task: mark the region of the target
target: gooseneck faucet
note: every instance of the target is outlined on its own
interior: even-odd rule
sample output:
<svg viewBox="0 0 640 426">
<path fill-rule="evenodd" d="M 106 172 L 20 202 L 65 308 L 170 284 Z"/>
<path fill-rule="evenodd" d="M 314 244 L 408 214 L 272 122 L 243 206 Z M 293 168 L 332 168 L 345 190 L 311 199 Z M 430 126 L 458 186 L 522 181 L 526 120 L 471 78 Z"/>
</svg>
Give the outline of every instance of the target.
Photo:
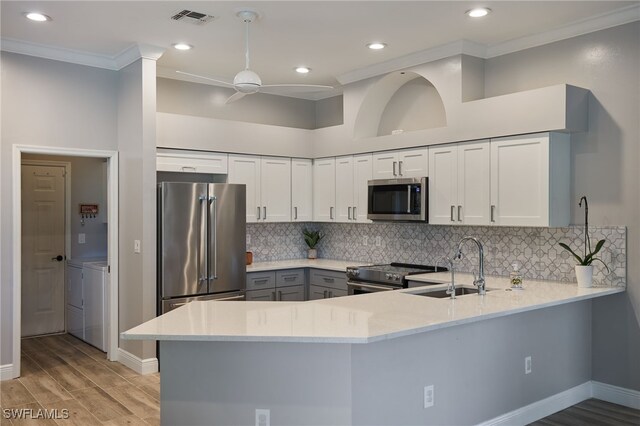
<svg viewBox="0 0 640 426">
<path fill-rule="evenodd" d="M 479 253 L 479 267 L 477 277 L 474 273 L 474 279 L 473 284 L 478 287 L 478 295 L 485 295 L 486 293 L 485 285 L 484 268 L 484 260 L 483 245 L 477 238 L 466 236 L 459 241 L 455 258 L 460 260 L 462 256 L 462 246 L 468 241 L 473 241 L 477 245 Z"/>
</svg>

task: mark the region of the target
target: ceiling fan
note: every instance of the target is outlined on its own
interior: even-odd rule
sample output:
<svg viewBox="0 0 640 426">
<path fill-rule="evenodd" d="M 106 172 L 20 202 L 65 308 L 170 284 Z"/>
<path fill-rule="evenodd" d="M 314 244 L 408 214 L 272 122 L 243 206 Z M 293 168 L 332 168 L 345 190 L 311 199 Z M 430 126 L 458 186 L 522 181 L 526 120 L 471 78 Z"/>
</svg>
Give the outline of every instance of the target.
<svg viewBox="0 0 640 426">
<path fill-rule="evenodd" d="M 249 32 L 250 24 L 259 17 L 258 12 L 251 10 L 241 10 L 236 14 L 245 24 L 245 69 L 237 73 L 232 83 L 203 76 L 180 71 L 176 71 L 177 73 L 214 82 L 222 86 L 234 88 L 237 92 L 226 100 L 226 104 L 236 101 L 247 95 L 259 92 L 284 95 L 294 93 L 304 93 L 321 91 L 334 89 L 333 87 L 324 85 L 294 84 L 275 84 L 263 85 L 259 75 L 249 68 L 250 63 L 249 46 Z"/>
</svg>

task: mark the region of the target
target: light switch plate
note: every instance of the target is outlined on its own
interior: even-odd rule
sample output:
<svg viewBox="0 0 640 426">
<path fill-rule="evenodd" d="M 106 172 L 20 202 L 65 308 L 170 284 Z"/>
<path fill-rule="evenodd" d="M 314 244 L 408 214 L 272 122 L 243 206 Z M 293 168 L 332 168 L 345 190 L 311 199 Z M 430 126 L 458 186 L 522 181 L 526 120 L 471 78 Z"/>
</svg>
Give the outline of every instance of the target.
<svg viewBox="0 0 640 426">
<path fill-rule="evenodd" d="M 134 240 L 134 253 L 141 253 L 141 241 L 139 240 Z"/>
<path fill-rule="evenodd" d="M 255 425 L 258 426 L 270 426 L 270 410 L 268 409 L 256 409 L 255 412 Z"/>
<path fill-rule="evenodd" d="M 78 244 L 85 244 L 86 240 L 86 234 L 84 233 L 79 233 L 78 236 Z"/>
</svg>

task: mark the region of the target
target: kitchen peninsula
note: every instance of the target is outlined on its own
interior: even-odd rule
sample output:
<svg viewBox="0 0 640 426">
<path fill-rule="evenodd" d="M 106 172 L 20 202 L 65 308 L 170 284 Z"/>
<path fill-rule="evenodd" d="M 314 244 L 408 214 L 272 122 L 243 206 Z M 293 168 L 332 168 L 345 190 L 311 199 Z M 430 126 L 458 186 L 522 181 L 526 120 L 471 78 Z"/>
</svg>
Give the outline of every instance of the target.
<svg viewBox="0 0 640 426">
<path fill-rule="evenodd" d="M 254 424 L 261 410 L 269 410 L 270 421 L 277 425 L 477 424 L 590 381 L 591 374 L 591 299 L 625 291 L 623 287 L 579 288 L 574 284 L 545 281 L 527 281 L 525 290 L 509 291 L 505 278 L 488 277 L 486 296 L 468 295 L 452 300 L 415 295 L 425 287 L 306 302 L 195 302 L 122 333 L 123 339 L 160 340 L 162 382 L 172 384 L 161 389 L 161 418 L 163 424 Z M 449 274 L 439 273 L 411 277 L 414 281 L 447 282 Z M 525 357 L 532 357 L 532 372 L 525 375 Z M 469 275 L 460 275 L 458 284 L 469 284 Z M 446 284 L 429 285 L 429 290 L 446 288 Z"/>
</svg>

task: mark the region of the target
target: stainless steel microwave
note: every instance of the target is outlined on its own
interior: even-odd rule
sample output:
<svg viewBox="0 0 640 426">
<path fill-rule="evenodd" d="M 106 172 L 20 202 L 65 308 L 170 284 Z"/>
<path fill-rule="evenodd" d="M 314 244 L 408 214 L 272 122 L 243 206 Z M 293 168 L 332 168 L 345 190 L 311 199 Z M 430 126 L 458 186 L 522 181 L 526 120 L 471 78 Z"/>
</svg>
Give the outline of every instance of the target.
<svg viewBox="0 0 640 426">
<path fill-rule="evenodd" d="M 428 219 L 428 177 L 421 178 L 409 178 L 374 180 L 368 180 L 368 203 L 367 218 L 376 221 L 419 221 L 426 222 Z"/>
</svg>

